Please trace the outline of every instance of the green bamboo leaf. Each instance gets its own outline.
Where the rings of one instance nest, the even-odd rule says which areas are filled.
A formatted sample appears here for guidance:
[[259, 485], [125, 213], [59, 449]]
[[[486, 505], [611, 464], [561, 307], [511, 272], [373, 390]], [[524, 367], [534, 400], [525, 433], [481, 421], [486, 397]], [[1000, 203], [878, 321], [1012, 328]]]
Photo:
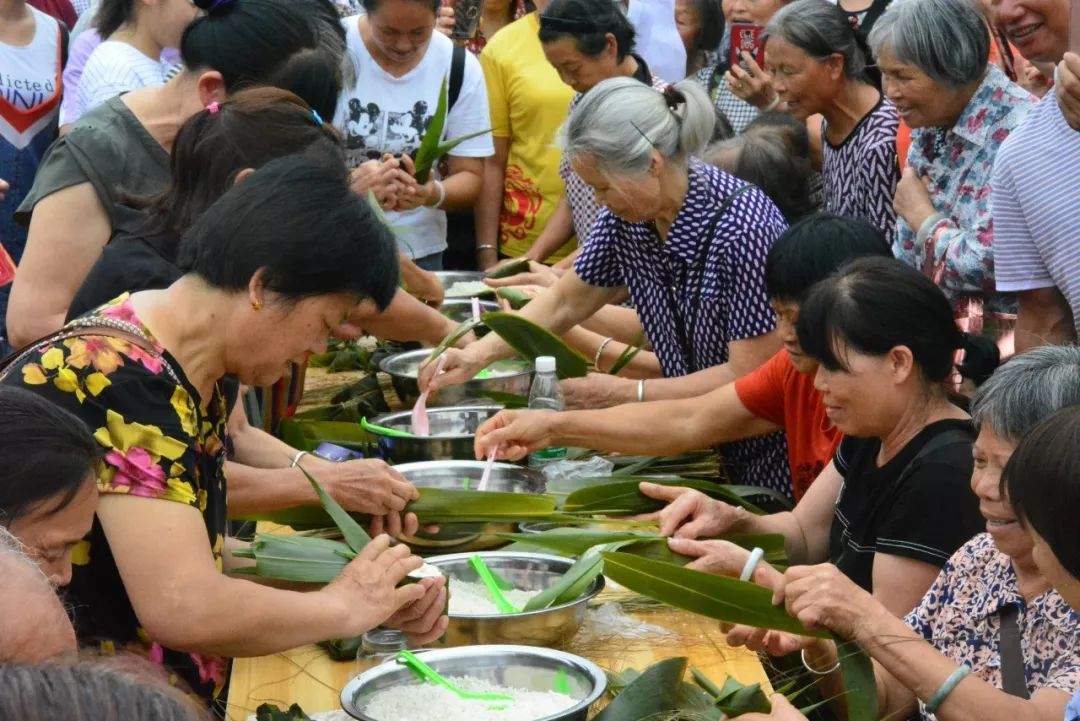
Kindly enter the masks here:
[[438, 147], [442, 139], [448, 111], [448, 79], [444, 76], [440, 89], [436, 110], [430, 120], [414, 157], [414, 175], [418, 183], [423, 184], [427, 182], [430, 171], [438, 159]]
[[346, 639], [336, 639], [319, 643], [318, 646], [322, 647], [333, 660], [338, 661], [355, 661], [362, 642], [362, 637], [355, 637]]
[[679, 709], [683, 699], [682, 688], [682, 680], [686, 670], [688, 659], [683, 657], [662, 661], [650, 667], [643, 672], [627, 686], [595, 717], [592, 721], [639, 721], [643, 719], [658, 718], [663, 714], [673, 712]]
[[616, 375], [630, 363], [643, 348], [644, 342], [644, 334], [639, 334], [638, 338], [631, 344], [626, 346], [607, 373], [611, 375]]
[[690, 670], [692, 678], [703, 690], [711, 695], [715, 699], [720, 698], [723, 692], [721, 687], [718, 686], [701, 671], [695, 667], [691, 667]]
[[454, 345], [470, 332], [484, 323], [481, 319], [469, 318], [461, 323], [436, 346], [426, 360], [425, 364], [435, 360], [450, 347]]
[[718, 706], [725, 715], [733, 718], [748, 713], [757, 713], [768, 714], [771, 710], [771, 704], [758, 683], [742, 687], [729, 698]]
[[646, 476], [620, 476], [618, 481], [588, 486], [568, 495], [563, 503], [562, 509], [567, 512], [582, 513], [601, 513], [609, 515], [636, 515], [650, 513], [662, 509], [667, 503], [646, 497], [638, 488], [642, 481], [668, 486], [681, 486], [700, 491], [711, 497], [742, 507], [752, 512], [761, 513], [760, 509], [727, 486], [713, 482], [678, 478], [658, 478]]
[[331, 518], [336, 526], [342, 533], [349, 547], [353, 552], [358, 553], [371, 541], [371, 537], [364, 529], [338, 502], [325, 492], [318, 482], [307, 471], [300, 463], [295, 465], [303, 473], [317, 494], [324, 509]]
[[841, 673], [845, 689], [844, 699], [847, 707], [849, 721], [874, 721], [878, 716], [877, 689], [873, 666], [869, 656], [853, 641], [837, 640], [836, 644]]
[[491, 390], [480, 391], [480, 395], [502, 405], [505, 409], [520, 409], [528, 407], [528, 396]]
[[581, 377], [586, 376], [590, 365], [588, 360], [549, 331], [514, 313], [500, 312], [488, 312], [483, 314], [482, 319], [486, 325], [524, 358], [533, 361], [540, 356], [552, 356], [556, 358], [557, 375], [561, 379]]
[[496, 290], [496, 295], [500, 298], [507, 300], [513, 310], [519, 310], [527, 305], [531, 301], [531, 297], [520, 290], [512, 287], [503, 287]]
[[524, 258], [518, 258], [499, 265], [491, 269], [485, 273], [486, 278], [499, 279], [505, 278], [524, 273], [529, 271], [529, 260]]
[[463, 142], [486, 134], [491, 132], [491, 128], [452, 138], [440, 143], [437, 148], [437, 156], [436, 161], [447, 154]]
[[584, 591], [602, 571], [603, 567], [602, 546], [597, 546], [586, 551], [557, 582], [529, 600], [522, 609], [523, 612], [535, 611], [544, 609], [562, 602], [567, 602], [578, 598]]
[[333, 580], [348, 563], [346, 555], [352, 551], [343, 543], [326, 539], [268, 534], [258, 534], [252, 544], [246, 557], [255, 559], [254, 567], [236, 571], [241, 574], [298, 583], [326, 584]]

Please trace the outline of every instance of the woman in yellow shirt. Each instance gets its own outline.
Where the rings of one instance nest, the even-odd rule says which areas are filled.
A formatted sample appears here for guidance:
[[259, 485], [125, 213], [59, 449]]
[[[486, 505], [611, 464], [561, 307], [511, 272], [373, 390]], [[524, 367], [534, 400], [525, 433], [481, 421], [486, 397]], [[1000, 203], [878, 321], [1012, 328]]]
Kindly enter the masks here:
[[[499, 256], [517, 257], [525, 254], [544, 228], [564, 191], [564, 183], [558, 172], [561, 153], [555, 142], [555, 133], [565, 120], [574, 91], [560, 80], [558, 74], [545, 57], [538, 37], [539, 25], [538, 13], [547, 8], [547, 0], [539, 0], [536, 10], [505, 27], [490, 39], [479, 57], [486, 80], [496, 155], [485, 161], [484, 186], [476, 208], [477, 261], [482, 269], [497, 263]], [[572, 239], [547, 260], [555, 262], [574, 250], [576, 240]]]

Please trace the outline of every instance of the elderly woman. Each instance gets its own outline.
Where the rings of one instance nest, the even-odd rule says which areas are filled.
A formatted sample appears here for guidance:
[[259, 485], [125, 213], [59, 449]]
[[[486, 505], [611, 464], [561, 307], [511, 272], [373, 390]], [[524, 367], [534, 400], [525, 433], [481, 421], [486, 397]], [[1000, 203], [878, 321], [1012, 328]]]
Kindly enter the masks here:
[[[1057, 410], [1080, 403], [1080, 349], [1073, 347], [1043, 347], [1009, 361], [978, 390], [972, 405], [973, 421], [979, 426], [971, 488], [979, 501], [986, 529], [955, 553], [915, 610], [902, 620], [829, 565], [795, 568], [784, 574], [767, 567], [758, 568], [754, 580], [773, 587], [792, 613], [809, 626], [829, 629], [841, 637], [854, 640], [874, 658], [881, 718], [902, 718], [917, 710], [923, 718], [956, 721], [976, 717], [990, 721], [1037, 720], [1060, 721], [1070, 695], [1080, 686], [1080, 617], [1061, 596], [1071, 585], [1058, 574], [1042, 572], [1038, 549], [1012, 499], [1052, 505], [1053, 521], [1042, 526], [1074, 560], [1079, 549], [1074, 524], [1077, 496], [1065, 490], [1075, 486], [1074, 466], [1060, 455], [1075, 446], [1077, 425], [1040, 444], [1038, 454], [1013, 455], [1021, 438]], [[807, 665], [815, 669], [831, 669], [837, 660], [832, 642], [804, 640], [778, 633], [752, 633], [740, 626], [731, 633], [732, 641], [763, 645], [777, 652], [804, 646]], [[707, 542], [676, 546], [702, 556], [696, 564], [721, 572], [738, 573], [747, 553], [726, 544]], [[958, 663], [972, 673], [950, 692], [945, 680], [958, 677]], [[1003, 492], [1002, 469], [1010, 481], [1008, 494]], [[1055, 468], [1070, 469], [1054, 476]]]
[[[521, 316], [561, 334], [628, 290], [668, 381], [709, 367], [714, 371], [697, 381], [704, 389], [732, 381], [764, 363], [778, 348], [774, 315], [766, 300], [763, 269], [766, 253], [785, 227], [782, 215], [761, 191], [695, 159], [711, 135], [715, 117], [707, 97], [694, 82], [684, 81], [663, 94], [629, 77], [604, 80], [586, 94], [566, 123], [564, 150], [577, 174], [592, 187], [604, 207], [574, 268], [521, 311]], [[774, 437], [731, 444], [724, 449], [735, 479], [787, 491], [790, 485], [781, 440]], [[446, 374], [432, 381], [435, 368], [427, 367], [421, 383], [436, 388], [464, 381], [496, 359], [513, 352], [497, 336], [491, 335], [463, 350], [447, 352]], [[663, 381], [638, 381], [637, 400], [661, 398], [652, 393]]]
[[768, 40], [765, 53], [765, 62], [775, 90], [787, 111], [805, 123], [811, 116], [822, 115], [822, 157], [821, 173], [825, 210], [831, 213], [863, 219], [877, 226], [891, 239], [896, 217], [892, 204], [899, 176], [895, 142], [899, 121], [896, 109], [867, 79], [865, 56], [860, 43], [844, 12], [828, 0], [799, 0], [777, 11], [767, 27]]
[[878, 21], [868, 39], [883, 77], [884, 92], [913, 131], [907, 166], [897, 188], [894, 204], [898, 217], [894, 255], [938, 282], [952, 303], [957, 317], [963, 319], [965, 330], [985, 334], [998, 341], [1004, 354], [1010, 354], [1017, 309], [1015, 295], [996, 292], [993, 259], [993, 223], [990, 206], [990, 176], [999, 147], [1033, 107], [1034, 97], [1009, 80], [999, 68], [988, 64], [989, 36], [981, 11], [973, 4], [951, 0], [908, 0], [894, 3]]
[[969, 347], [970, 374], [977, 360], [985, 368], [996, 364], [996, 354], [983, 343], [975, 347], [955, 325], [947, 300], [933, 283], [893, 258], [864, 258], [852, 262], [813, 289], [799, 309], [797, 324], [799, 347], [819, 364], [815, 379], [828, 420], [845, 435], [833, 458], [792, 512], [758, 516], [688, 489], [642, 484], [643, 493], [672, 503], [650, 518], [659, 522], [661, 533], [691, 539], [732, 533], [781, 533], [785, 538], [788, 557], [794, 565], [829, 561], [898, 616], [915, 607], [950, 556], [979, 530], [981, 520], [966, 481], [970, 476], [973, 433], [968, 415], [950, 402], [942, 383], [952, 370], [955, 348]]
[[228, 657], [261, 655], [332, 637], [354, 636], [387, 621], [425, 639], [441, 634], [444, 588], [431, 581], [395, 588], [408, 572], [421, 564], [404, 545], [391, 549], [387, 536], [379, 536], [327, 587], [306, 594], [276, 589], [223, 574], [238, 566], [226, 533], [226, 424], [229, 409], [221, 387], [226, 373], [249, 385], [273, 384], [288, 361], [324, 351], [328, 337], [358, 305], [386, 307], [397, 287], [394, 239], [366, 202], [351, 192], [341, 159], [291, 156], [267, 162], [211, 206], [185, 234], [178, 263], [187, 273], [166, 289], [143, 291], [116, 299], [23, 353], [8, 366], [3, 384], [27, 388], [76, 415], [92, 430], [104, 456], [98, 467], [99, 508], [68, 590], [81, 642], [136, 650], [165, 665], [208, 702], [219, 695], [228, 672]]

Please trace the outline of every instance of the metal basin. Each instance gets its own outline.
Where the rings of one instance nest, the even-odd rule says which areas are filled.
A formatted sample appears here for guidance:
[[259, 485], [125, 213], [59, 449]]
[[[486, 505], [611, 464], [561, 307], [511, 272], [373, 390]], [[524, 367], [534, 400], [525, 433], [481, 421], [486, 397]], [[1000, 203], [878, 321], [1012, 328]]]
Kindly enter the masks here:
[[[480, 379], [474, 379], [458, 385], [442, 389], [432, 400], [442, 406], [451, 406], [474, 400], [484, 399], [484, 392], [489, 391], [528, 396], [533, 374], [532, 364], [527, 361], [518, 359], [497, 360], [490, 368], [490, 376]], [[380, 370], [390, 376], [395, 391], [402, 403], [411, 407], [419, 396], [417, 380], [419, 369], [431, 353], [428, 349], [421, 349], [396, 354], [383, 359], [379, 365]]]
[[[472, 318], [472, 303], [470, 298], [462, 299], [448, 299], [443, 302], [439, 309], [442, 314], [457, 323], [461, 323]], [[497, 302], [489, 300], [480, 300], [480, 307], [481, 313], [501, 310], [500, 306]]]
[[[575, 635], [584, 620], [587, 603], [603, 590], [604, 576], [599, 576], [582, 596], [572, 602], [529, 613], [480, 615], [450, 614], [448, 630], [442, 640], [443, 645], [452, 646], [512, 642], [530, 646], [557, 646], [567, 641]], [[430, 557], [426, 562], [442, 571], [447, 577], [469, 582], [481, 582], [469, 562], [471, 556], [480, 555], [491, 569], [521, 590], [531, 591], [544, 590], [555, 584], [574, 563], [573, 559], [548, 554], [517, 552], [510, 553], [494, 551], [477, 554], [463, 553]]]
[[438, 278], [445, 288], [448, 288], [455, 283], [462, 282], [472, 282], [484, 280], [485, 274], [481, 271], [457, 271], [443, 270], [441, 271], [434, 271], [434, 275]]
[[[443, 523], [436, 534], [421, 533], [417, 536], [404, 539], [418, 554], [453, 553], [490, 549], [505, 545], [507, 541], [495, 534], [515, 532], [515, 523]], [[485, 463], [476, 461], [432, 461], [397, 465], [395, 469], [418, 488], [435, 488], [460, 489], [465, 487], [464, 480], [469, 480], [469, 487], [475, 489], [482, 475]], [[495, 463], [489, 482], [488, 490], [515, 493], [543, 493], [545, 486], [542, 476], [527, 468], [511, 464]]]
[[[443, 676], [462, 676], [486, 680], [498, 684], [527, 690], [548, 691], [556, 687], [557, 679], [564, 674], [569, 695], [578, 700], [577, 704], [556, 715], [547, 716], [535, 721], [586, 721], [590, 707], [605, 693], [607, 682], [605, 674], [597, 665], [581, 657], [556, 650], [515, 645], [490, 645], [422, 651], [422, 659]], [[365, 709], [371, 697], [378, 691], [402, 684], [417, 685], [421, 683], [408, 668], [394, 661], [388, 661], [352, 679], [341, 692], [341, 707], [351, 716], [362, 721], [381, 721], [365, 714]], [[440, 710], [432, 708], [431, 721], [437, 721]]]
[[[389, 463], [395, 464], [444, 460], [471, 460], [475, 458], [473, 442], [477, 428], [503, 408], [499, 405], [432, 407], [428, 411], [431, 435], [406, 438], [377, 435], [380, 456]], [[412, 411], [400, 411], [381, 415], [373, 419], [374, 424], [411, 433]]]

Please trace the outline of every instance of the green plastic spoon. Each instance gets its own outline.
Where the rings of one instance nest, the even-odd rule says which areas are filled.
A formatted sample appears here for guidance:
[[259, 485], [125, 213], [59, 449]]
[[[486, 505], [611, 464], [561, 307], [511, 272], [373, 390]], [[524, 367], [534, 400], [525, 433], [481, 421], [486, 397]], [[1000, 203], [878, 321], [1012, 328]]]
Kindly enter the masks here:
[[361, 427], [366, 431], [377, 435], [381, 435], [398, 438], [414, 438], [415, 436], [408, 432], [371, 423], [365, 418], [361, 418]]
[[501, 613], [506, 614], [520, 613], [520, 609], [515, 606], [505, 597], [498, 581], [491, 570], [487, 566], [482, 557], [478, 555], [474, 555], [469, 558], [470, 564], [476, 572], [490, 593], [495, 604]]
[[395, 657], [398, 662], [408, 667], [418, 678], [441, 686], [447, 689], [463, 700], [470, 700], [497, 703], [513, 702], [514, 698], [510, 695], [497, 693], [469, 691], [458, 687], [450, 682], [410, 651], [401, 649]]

